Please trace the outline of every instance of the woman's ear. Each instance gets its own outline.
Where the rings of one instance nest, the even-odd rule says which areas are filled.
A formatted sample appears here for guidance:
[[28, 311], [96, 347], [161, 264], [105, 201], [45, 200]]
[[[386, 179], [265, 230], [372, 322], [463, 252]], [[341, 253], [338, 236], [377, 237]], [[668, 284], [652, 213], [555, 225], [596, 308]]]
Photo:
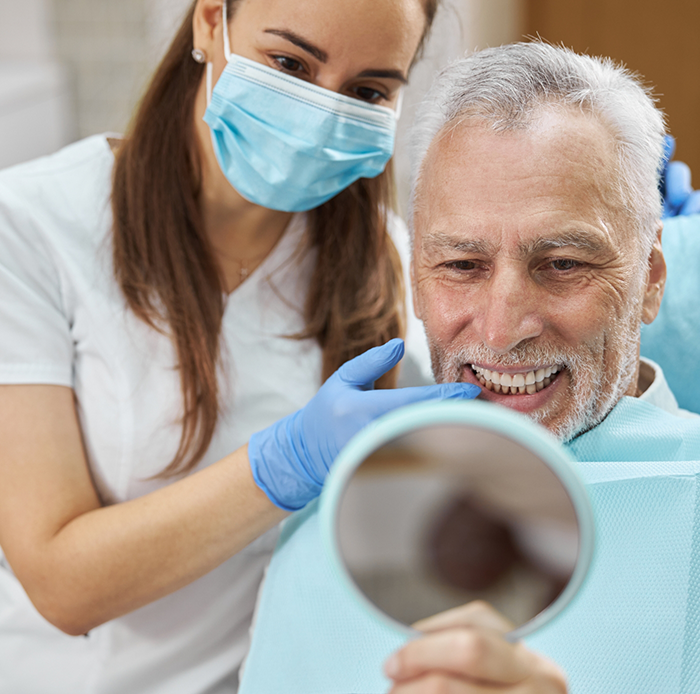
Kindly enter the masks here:
[[664, 291], [667, 274], [667, 270], [662, 248], [661, 239], [663, 224], [659, 222], [656, 238], [648, 259], [648, 277], [642, 305], [642, 319], [645, 324], [650, 324], [656, 317], [659, 311]]
[[221, 29], [220, 25], [222, 21], [222, 4], [221, 0], [198, 0], [195, 7], [193, 18], [193, 42], [194, 48], [203, 51], [208, 62], [212, 62], [216, 52], [218, 33]]

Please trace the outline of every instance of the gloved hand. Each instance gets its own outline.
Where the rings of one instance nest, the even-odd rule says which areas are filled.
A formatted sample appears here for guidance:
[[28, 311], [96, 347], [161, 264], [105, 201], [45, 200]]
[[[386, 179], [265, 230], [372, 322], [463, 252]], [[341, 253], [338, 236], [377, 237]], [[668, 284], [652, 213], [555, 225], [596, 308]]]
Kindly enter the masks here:
[[700, 213], [700, 191], [694, 191], [691, 184], [691, 170], [684, 162], [671, 161], [675, 148], [675, 139], [668, 134], [665, 139], [664, 164], [661, 175], [660, 186], [664, 202], [663, 214], [664, 218], [683, 215], [687, 215]]
[[481, 390], [473, 384], [454, 383], [419, 387], [379, 390], [373, 390], [374, 381], [395, 366], [404, 355], [404, 342], [399, 339], [394, 339], [381, 346], [373, 348], [344, 364], [327, 380], [305, 407], [252, 436], [247, 449], [254, 480], [273, 503], [284, 510], [292, 511], [300, 509], [319, 494], [329, 470], [339, 452], [350, 439], [369, 422], [394, 409], [408, 404], [426, 400], [456, 398], [473, 399]]

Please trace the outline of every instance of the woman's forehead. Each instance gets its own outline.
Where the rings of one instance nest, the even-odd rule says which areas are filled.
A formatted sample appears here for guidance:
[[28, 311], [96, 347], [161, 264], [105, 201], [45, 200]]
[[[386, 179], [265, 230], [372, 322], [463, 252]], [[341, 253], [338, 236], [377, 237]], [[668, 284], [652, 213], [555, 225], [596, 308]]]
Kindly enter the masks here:
[[268, 29], [290, 31], [317, 47], [327, 55], [329, 60], [346, 59], [351, 56], [356, 61], [369, 64], [373, 67], [396, 67], [392, 65], [373, 65], [378, 61], [390, 61], [408, 65], [412, 60], [425, 27], [426, 17], [423, 0], [293, 0], [243, 0], [236, 7], [234, 18], [255, 23], [255, 29], [264, 31]]

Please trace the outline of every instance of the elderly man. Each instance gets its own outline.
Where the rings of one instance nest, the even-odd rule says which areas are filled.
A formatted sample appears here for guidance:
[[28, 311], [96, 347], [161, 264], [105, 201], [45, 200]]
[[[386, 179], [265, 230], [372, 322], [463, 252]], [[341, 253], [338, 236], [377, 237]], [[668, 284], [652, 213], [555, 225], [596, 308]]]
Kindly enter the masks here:
[[[658, 365], [639, 361], [640, 326], [656, 318], [667, 278], [661, 245], [661, 205], [656, 184], [664, 137], [663, 118], [635, 78], [609, 63], [536, 42], [491, 49], [457, 62], [442, 73], [419, 112], [414, 133], [413, 253], [411, 274], [416, 315], [424, 324], [436, 381], [467, 381], [482, 386], [481, 398], [526, 414], [558, 436], [581, 464], [658, 461], [656, 476], [680, 463], [700, 460], [700, 417], [683, 417]], [[603, 566], [613, 566], [633, 523], [643, 524], [646, 504], [655, 498], [642, 483], [635, 487], [638, 499], [619, 498], [633, 514], [615, 521], [616, 500], [599, 497], [598, 513], [607, 513], [599, 529], [599, 560], [580, 599], [537, 646], [561, 662], [572, 675], [572, 692], [700, 692], [696, 657], [700, 636], [685, 616], [700, 593], [687, 585], [687, 603], [652, 604], [675, 580], [662, 559], [633, 566], [638, 578], [606, 575]], [[365, 618], [336, 585], [321, 548], [314, 503], [288, 521], [261, 598], [251, 652], [243, 680], [243, 692], [383, 692], [381, 662], [398, 644], [395, 637]], [[502, 629], [496, 616], [466, 614], [423, 624], [434, 633], [411, 643], [386, 666], [399, 691], [455, 691], [464, 692], [546, 692], [563, 690], [555, 670], [521, 646], [512, 647], [494, 634]], [[672, 528], [658, 541], [672, 543], [681, 537]], [[693, 526], [694, 485], [689, 496], [689, 526]], [[603, 667], [605, 658], [614, 658], [613, 667]]]
[[[489, 65], [492, 54], [479, 54], [449, 81], [443, 80], [435, 101], [421, 116], [416, 134], [420, 166], [414, 201], [413, 278], [416, 314], [425, 323], [436, 381], [469, 381], [483, 386], [482, 398], [528, 414], [565, 441], [599, 424], [624, 395], [637, 396], [643, 391], [638, 382], [640, 322], [650, 323], [658, 312], [667, 273], [661, 248], [660, 200], [655, 188], [663, 138], [662, 117], [635, 83], [593, 61], [581, 60], [591, 81], [616, 92], [598, 106], [593, 89], [557, 94], [563, 84], [533, 82], [529, 60], [565, 59], [568, 54], [542, 46], [517, 46], [501, 50], [497, 69]], [[460, 94], [459, 106], [448, 101], [455, 114], [446, 118], [435, 103], [445, 103], [447, 92]]]

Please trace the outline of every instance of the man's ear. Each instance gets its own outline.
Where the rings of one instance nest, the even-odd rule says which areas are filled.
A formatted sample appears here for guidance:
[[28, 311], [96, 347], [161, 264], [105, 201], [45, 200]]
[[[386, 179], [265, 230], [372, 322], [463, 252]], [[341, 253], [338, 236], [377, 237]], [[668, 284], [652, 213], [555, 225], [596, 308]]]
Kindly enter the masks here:
[[648, 277], [642, 305], [642, 319], [645, 324], [650, 324], [656, 317], [659, 311], [661, 302], [663, 296], [667, 274], [667, 270], [662, 248], [661, 239], [663, 224], [659, 221], [656, 238], [648, 259]]

